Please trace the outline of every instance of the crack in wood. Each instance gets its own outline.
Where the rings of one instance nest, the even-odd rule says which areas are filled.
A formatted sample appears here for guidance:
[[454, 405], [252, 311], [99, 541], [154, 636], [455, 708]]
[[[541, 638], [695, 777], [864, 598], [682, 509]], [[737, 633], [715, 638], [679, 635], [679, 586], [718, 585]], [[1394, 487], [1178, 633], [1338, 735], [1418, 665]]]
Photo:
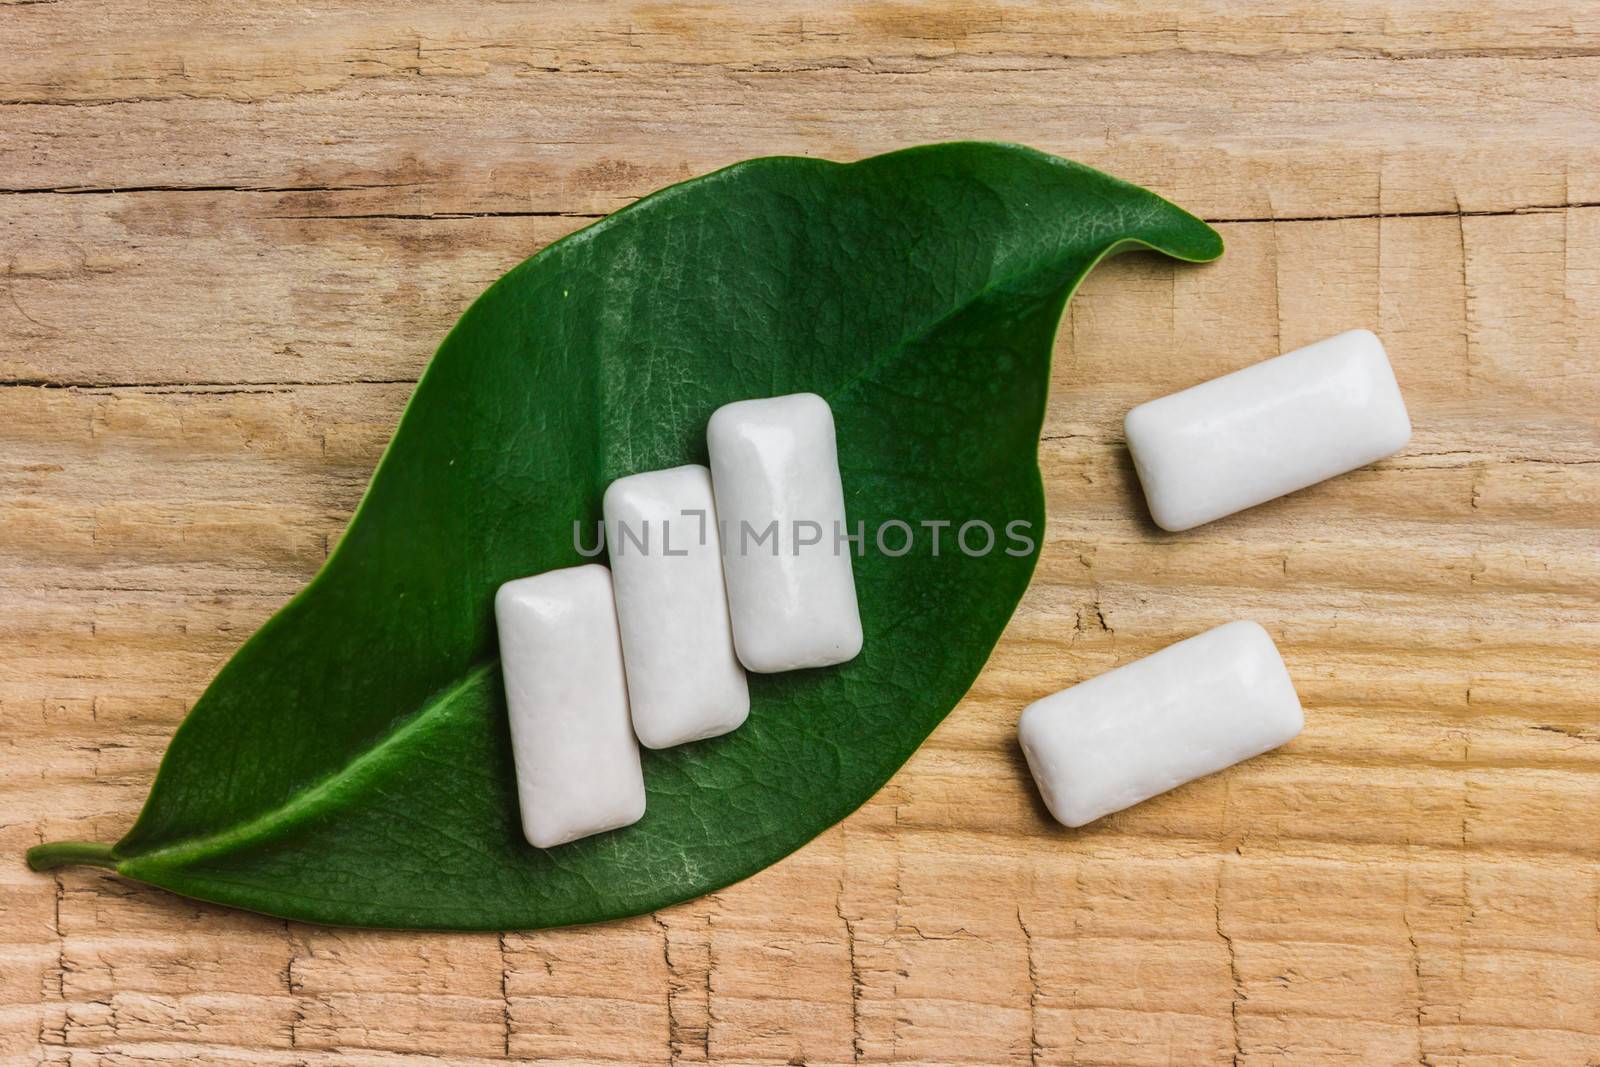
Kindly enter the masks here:
[[1029, 988], [1029, 1026], [1030, 1064], [1034, 1067], [1038, 1067], [1045, 1050], [1040, 1041], [1038, 1032], [1039, 1014], [1039, 1005], [1041, 997], [1040, 980], [1036, 961], [1034, 937], [1023, 916], [1022, 908], [1019, 903], [1016, 907], [1016, 922], [1024, 937]]
[[1230, 1005], [1233, 1044], [1231, 1062], [1235, 1067], [1239, 1067], [1243, 1059], [1242, 1040], [1240, 1021], [1240, 1005], [1247, 998], [1238, 964], [1234, 940], [1225, 930], [1222, 913], [1222, 898], [1223, 878], [1226, 867], [1226, 859], [1218, 863], [1214, 904], [1215, 931], [1226, 947], [1232, 986]]
[[[1241, 216], [1218, 216], [1205, 219], [1212, 225], [1263, 225], [1279, 223], [1308, 223], [1398, 219], [1502, 217], [1600, 208], [1600, 200], [1567, 200], [1559, 202], [1534, 203], [1507, 208], [1465, 209], [1460, 206], [1448, 209]], [[0, 187], [0, 195], [99, 195], [212, 193], [219, 192], [256, 193], [330, 193], [418, 187], [421, 183], [411, 182], [327, 185], [186, 184], [89, 187]], [[292, 221], [404, 220], [445, 221], [508, 218], [554, 218], [599, 219], [607, 217], [609, 212], [555, 209], [531, 210], [491, 210], [478, 211], [388, 212], [267, 215], [262, 218]]]
[[509, 962], [507, 950], [506, 934], [500, 931], [497, 942], [500, 965], [500, 988], [503, 1056], [511, 1058], [511, 1051], [513, 1031], [513, 1021], [511, 1003], [509, 992]]
[[660, 932], [662, 943], [662, 958], [667, 971], [666, 1008], [668, 1029], [667, 1035], [668, 1058], [670, 1063], [675, 1065], [681, 1061], [683, 1046], [679, 1022], [676, 1016], [674, 1001], [677, 983], [674, 964], [672, 956], [670, 932], [666, 923], [658, 913], [651, 913], [651, 920]]
[[552, 210], [493, 210], [474, 212], [396, 213], [382, 213], [274, 215], [261, 216], [268, 220], [305, 221], [334, 221], [395, 220], [418, 221], [453, 221], [483, 219], [522, 218], [566, 218], [596, 220], [607, 217], [607, 213]]
[[1421, 963], [1420, 950], [1411, 921], [1409, 911], [1410, 889], [1410, 864], [1405, 867], [1402, 888], [1401, 916], [1409, 947], [1410, 960], [1416, 987], [1415, 1021], [1417, 1037], [1417, 1061], [1420, 1067], [1432, 1067], [1425, 1049], [1424, 987]]
[[856, 925], [857, 920], [846, 915], [843, 902], [845, 879], [842, 873], [839, 878], [835, 899], [835, 910], [845, 929], [846, 947], [850, 970], [851, 992], [851, 1021], [852, 1037], [851, 1041], [853, 1062], [859, 1063], [863, 1061], [865, 1047], [862, 1027], [861, 1004], [865, 989], [865, 982], [862, 975], [858, 953]]
[[235, 192], [244, 193], [317, 193], [346, 192], [415, 187], [420, 183], [412, 182], [377, 182], [354, 184], [260, 185], [238, 184], [169, 184], [114, 186], [86, 186], [0, 187], [0, 195], [44, 195], [48, 194], [74, 196], [117, 195], [151, 193]]
[[1600, 208], [1600, 201], [1569, 201], [1524, 205], [1513, 208], [1495, 209], [1463, 209], [1459, 205], [1453, 209], [1335, 213], [1315, 215], [1279, 215], [1206, 218], [1207, 222], [1213, 225], [1338, 222], [1370, 220], [1401, 219], [1501, 217], [1552, 213], [1562, 211]]
[[288, 956], [282, 972], [282, 977], [285, 990], [292, 1002], [292, 1009], [287, 1026], [290, 1049], [299, 1049], [299, 1031], [305, 1022], [305, 1013], [301, 1002], [299, 985], [294, 973], [294, 968], [300, 957], [300, 943], [289, 921], [284, 919], [282, 923], [286, 938], [288, 950]]
[[[872, 55], [827, 55], [793, 59], [698, 60], [655, 57], [629, 61], [533, 62], [531, 58], [509, 64], [521, 73], [604, 77], [645, 72], [697, 72], [742, 75], [848, 74], [872, 77], [1061, 73], [1113, 59], [1195, 59], [1212, 63], [1261, 63], [1266, 58], [1259, 51], [1241, 51], [1217, 46], [1214, 39], [1196, 38], [1204, 46], [1196, 47], [1183, 40], [1183, 27], [1172, 26], [1133, 31], [1138, 36], [1172, 35], [1177, 40], [1165, 47], [1130, 49], [1113, 56], [1098, 52], [986, 50], [880, 52]], [[1286, 63], [1310, 60], [1373, 63], [1467, 62], [1484, 60], [1554, 62], [1600, 58], [1600, 49], [1581, 45], [1520, 45], [1409, 49], [1378, 46], [1340, 45], [1329, 48], [1280, 53], [1270, 59]], [[428, 53], [449, 57], [501, 50], [507, 46], [488, 41], [426, 47], [421, 39], [352, 52], [341, 59], [348, 65], [374, 53], [404, 54], [409, 60], [376, 73], [347, 74], [336, 80], [330, 88], [351, 80], [404, 79], [433, 76], [423, 65]], [[142, 77], [153, 85], [149, 94], [93, 99], [3, 98], [0, 106], [23, 107], [93, 108], [209, 99], [205, 94], [160, 88], [160, 74], [152, 71]], [[922, 34], [907, 26], [897, 36], [944, 46], [954, 39], [944, 34]], [[629, 27], [623, 35], [628, 47], [640, 48], [636, 38], [664, 39], [664, 34]], [[316, 95], [331, 89], [305, 87], [266, 94], [261, 99]], [[807, 29], [797, 40], [843, 37], [841, 33]], [[56, 3], [60, 0], [5, 0], [0, 7]]]
[[681, 923], [669, 924], [659, 913], [652, 913], [651, 920], [661, 933], [663, 962], [667, 969], [667, 1041], [669, 1062], [674, 1065], [687, 1062], [711, 1063], [712, 983], [715, 966], [710, 929], [710, 916], [684, 915], [685, 922], [693, 924], [692, 930]]
[[68, 379], [24, 378], [0, 380], [0, 389], [10, 388], [23, 389], [27, 388], [92, 391], [131, 390], [211, 396], [257, 393], [287, 392], [292, 389], [382, 385], [416, 385], [420, 378], [361, 378], [322, 380], [286, 380], [251, 382], [236, 382], [213, 380], [190, 381], [162, 380], [145, 382], [125, 381], [97, 381], [90, 379]]

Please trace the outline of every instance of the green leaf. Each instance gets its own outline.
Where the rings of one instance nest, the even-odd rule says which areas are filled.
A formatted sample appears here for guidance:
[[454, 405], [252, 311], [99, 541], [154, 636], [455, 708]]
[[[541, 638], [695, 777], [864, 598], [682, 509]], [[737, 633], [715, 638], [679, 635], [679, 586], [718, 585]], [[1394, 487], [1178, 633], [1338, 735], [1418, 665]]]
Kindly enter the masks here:
[[[418, 387], [348, 531], [317, 577], [254, 635], [221, 671], [176, 734], [139, 821], [118, 845], [47, 844], [29, 856], [36, 866], [93, 861], [182, 894], [303, 920], [352, 925], [473, 929], [542, 927], [640, 913], [724, 887], [773, 863], [858, 807], [884, 783], [967, 691], [1024, 592], [1038, 551], [1007, 555], [1006, 524], [1021, 519], [1043, 538], [1043, 496], [1036, 454], [1055, 328], [1070, 292], [1100, 258], [1136, 245], [1199, 262], [1222, 252], [1212, 229], [1153, 194], [1072, 163], [1012, 145], [963, 143], [915, 148], [846, 165], [804, 158], [759, 158], [664, 190], [543, 250], [490, 287], [447, 336]], [[944, 529], [938, 556], [924, 527], [912, 553], [893, 559], [870, 545], [855, 567], [866, 638], [863, 654], [843, 667], [751, 678], [752, 710], [746, 726], [724, 737], [645, 755], [649, 811], [637, 825], [542, 852], [521, 835], [492, 622], [491, 594], [504, 580], [583, 562], [574, 545], [574, 520], [592, 536], [604, 487], [619, 475], [705, 460], [704, 426], [723, 402], [799, 391], [821, 393], [834, 408], [849, 517], [872, 533], [884, 520], [986, 520], [999, 534], [993, 553], [969, 558]]]

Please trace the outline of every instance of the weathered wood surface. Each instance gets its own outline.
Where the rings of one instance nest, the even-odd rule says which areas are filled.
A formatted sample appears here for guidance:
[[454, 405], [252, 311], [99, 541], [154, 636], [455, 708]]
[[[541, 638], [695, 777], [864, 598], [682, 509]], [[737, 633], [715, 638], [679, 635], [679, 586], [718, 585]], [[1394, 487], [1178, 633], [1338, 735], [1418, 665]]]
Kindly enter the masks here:
[[[1583, 0], [1012, 3], [704, 3], [256, 5], [29, 0], [0, 5], [0, 1026], [0, 1062], [79, 1064], [723, 1063], [1572, 1065], [1600, 1063], [1600, 18]], [[976, 688], [908, 766], [861, 812], [783, 864], [712, 898], [603, 928], [450, 937], [320, 929], [202, 906], [87, 871], [30, 875], [20, 853], [43, 837], [115, 838], [132, 820], [172, 730], [219, 663], [314, 571], [343, 527], [428, 352], [473, 294], [526, 253], [661, 184], [751, 155], [789, 151], [843, 158], [959, 135], [1015, 139], [1111, 169], [1222, 223], [1229, 253], [1204, 269], [1124, 257], [1088, 280], [1063, 327], [1042, 455], [1052, 516], [1037, 579]], [[1161, 535], [1144, 517], [1118, 428], [1128, 405], [1358, 323], [1387, 340], [1418, 431], [1406, 452], [1369, 469], [1185, 535]], [[1238, 615], [1258, 618], [1277, 635], [1307, 707], [1307, 732], [1285, 749], [1074, 833], [1047, 825], [1011, 738], [1025, 701]]]

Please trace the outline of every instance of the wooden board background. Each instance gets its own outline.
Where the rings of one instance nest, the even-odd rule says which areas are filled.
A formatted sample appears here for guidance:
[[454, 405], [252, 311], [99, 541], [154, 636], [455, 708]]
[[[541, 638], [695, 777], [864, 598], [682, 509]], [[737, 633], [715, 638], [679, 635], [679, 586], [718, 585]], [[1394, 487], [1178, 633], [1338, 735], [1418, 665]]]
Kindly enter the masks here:
[[[535, 1061], [580, 1064], [1600, 1064], [1600, 9], [1585, 0], [1096, 0], [1087, 3], [703, 2], [272, 4], [11, 0], [0, 17], [0, 1063], [407, 1066]], [[316, 569], [342, 528], [429, 352], [474, 293], [544, 243], [665, 183], [752, 155], [786, 152], [842, 158], [957, 136], [1016, 140], [1110, 169], [1219, 222], [1230, 251], [1203, 269], [1123, 257], [1088, 280], [1063, 326], [1043, 447], [1051, 520], [1037, 579], [975, 689], [911, 763], [865, 809], [792, 858], [728, 892], [633, 921], [535, 934], [437, 936], [322, 929], [199, 905], [86, 870], [30, 875], [20, 853], [44, 837], [116, 838], [134, 817], [172, 730], [220, 662]], [[1418, 431], [1402, 455], [1188, 535], [1161, 535], [1144, 516], [1118, 430], [1127, 406], [1356, 324], [1387, 341]], [[1013, 745], [1014, 718], [1028, 700], [1240, 615], [1276, 634], [1307, 707], [1307, 731], [1287, 748], [1074, 833], [1047, 824]]]

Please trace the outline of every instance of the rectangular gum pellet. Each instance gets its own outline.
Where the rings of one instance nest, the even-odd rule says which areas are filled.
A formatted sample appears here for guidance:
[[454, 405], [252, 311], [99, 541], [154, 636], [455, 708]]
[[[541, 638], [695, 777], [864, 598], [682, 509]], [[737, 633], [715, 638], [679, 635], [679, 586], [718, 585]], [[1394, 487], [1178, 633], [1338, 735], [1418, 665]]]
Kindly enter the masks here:
[[1289, 675], [1268, 633], [1255, 622], [1239, 621], [1219, 626], [1031, 704], [1020, 717], [1019, 740], [1033, 777], [1051, 814], [1064, 825], [1075, 828], [1285, 743], [1302, 730], [1303, 712]]
[[1353, 330], [1135, 407], [1125, 418], [1126, 439], [1154, 521], [1169, 532], [1189, 529], [1371, 463], [1405, 447], [1412, 427], [1391, 366], [1380, 340], [1368, 330]]
[[610, 571], [601, 565], [584, 565], [508, 582], [497, 590], [495, 608], [522, 821], [526, 838], [536, 847], [547, 848], [636, 822], [645, 812], [645, 792], [638, 746], [631, 724]]
[[741, 726], [749, 711], [748, 683], [734, 651], [710, 473], [704, 466], [691, 465], [633, 475], [613, 481], [604, 495], [603, 509], [633, 725], [641, 744], [656, 749], [720, 735]]
[[827, 666], [848, 661], [861, 651], [862, 632], [848, 543], [840, 539], [848, 532], [831, 408], [819, 395], [804, 393], [727, 404], [712, 414], [707, 433], [716, 506], [723, 528], [724, 569], [736, 649], [741, 662], [751, 671], [772, 672]]

